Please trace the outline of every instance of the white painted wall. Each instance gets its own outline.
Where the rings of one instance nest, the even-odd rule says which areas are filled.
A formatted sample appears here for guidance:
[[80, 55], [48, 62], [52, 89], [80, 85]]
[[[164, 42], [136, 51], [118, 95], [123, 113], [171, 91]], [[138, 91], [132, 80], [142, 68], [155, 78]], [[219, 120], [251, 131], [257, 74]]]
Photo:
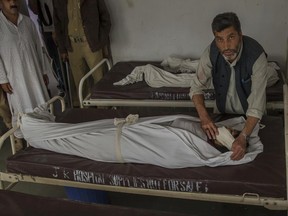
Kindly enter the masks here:
[[106, 0], [107, 5], [111, 14], [112, 22], [111, 43], [114, 62], [125, 60], [161, 60], [171, 55], [175, 55], [184, 57], [199, 58], [202, 52], [211, 41], [213, 37], [211, 30], [211, 23], [216, 14], [229, 11], [236, 12], [242, 24], [242, 29], [243, 33], [252, 37], [259, 41], [265, 49], [269, 56], [269, 60], [276, 60], [280, 63], [281, 67], [286, 67], [287, 61], [288, 13], [288, 0]]

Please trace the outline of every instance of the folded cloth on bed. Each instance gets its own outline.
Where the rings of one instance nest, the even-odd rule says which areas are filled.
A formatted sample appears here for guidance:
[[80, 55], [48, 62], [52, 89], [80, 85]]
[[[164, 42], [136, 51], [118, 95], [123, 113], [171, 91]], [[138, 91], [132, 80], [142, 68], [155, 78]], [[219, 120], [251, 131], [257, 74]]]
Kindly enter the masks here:
[[[191, 87], [191, 81], [195, 75], [191, 73], [184, 73], [174, 74], [150, 64], [147, 65], [135, 67], [131, 73], [121, 80], [112, 84], [117, 86], [117, 85], [121, 86], [136, 83], [144, 80], [149, 86], [153, 88], [168, 87]], [[267, 87], [273, 86], [279, 79], [277, 71], [279, 68], [277, 64], [273, 62], [269, 62], [267, 69], [268, 70], [267, 83]], [[208, 89], [214, 89], [214, 88], [211, 82], [211, 86], [208, 87]]]
[[175, 73], [195, 73], [197, 69], [199, 62], [199, 60], [183, 59], [175, 57], [168, 57], [161, 62], [161, 66], [167, 71]]
[[150, 64], [147, 64], [147, 65], [135, 67], [133, 71], [131, 73], [121, 80], [117, 82], [113, 83], [113, 85], [126, 85], [145, 80], [145, 81], [149, 86], [153, 88], [168, 87], [190, 87], [191, 85], [191, 81], [194, 75], [196, 74], [186, 73], [174, 74], [166, 71], [155, 66]]
[[[183, 115], [178, 115], [140, 118], [135, 122], [136, 117], [131, 121], [124, 120], [121, 128], [120, 146], [116, 146], [117, 143], [116, 138], [118, 127], [114, 125], [114, 119], [107, 119], [75, 124], [61, 123], [54, 122], [46, 116], [41, 119], [41, 114], [33, 113], [32, 115], [28, 113], [21, 116], [20, 121], [20, 126], [25, 138], [31, 146], [61, 153], [79, 156], [98, 161], [111, 162], [121, 162], [117, 154], [121, 152], [121, 161], [128, 163], [133, 163], [152, 164], [168, 168], [177, 168], [207, 166], [213, 167], [217, 166], [232, 165], [247, 163], [253, 160], [259, 153], [263, 151], [263, 146], [258, 136], [259, 125], [257, 126], [249, 138], [249, 145], [248, 150], [243, 159], [234, 162], [230, 158], [232, 151], [222, 153], [208, 143], [205, 133], [202, 131], [199, 119], [194, 117]], [[237, 130], [242, 130], [245, 123], [245, 119], [240, 117], [217, 123], [219, 127], [224, 126], [231, 127]], [[125, 122], [133, 123], [128, 125]], [[116, 149], [120, 147], [120, 151]]]

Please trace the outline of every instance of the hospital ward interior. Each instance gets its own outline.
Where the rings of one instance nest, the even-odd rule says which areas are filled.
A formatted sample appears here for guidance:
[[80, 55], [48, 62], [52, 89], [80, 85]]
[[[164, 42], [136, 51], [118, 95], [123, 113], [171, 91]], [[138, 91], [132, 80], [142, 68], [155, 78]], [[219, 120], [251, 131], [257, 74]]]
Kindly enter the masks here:
[[[61, 45], [57, 44], [56, 51], [61, 70], [48, 73], [49, 83], [47, 87], [49, 99], [28, 112], [19, 112], [16, 118], [12, 117], [12, 128], [8, 129], [0, 118], [0, 216], [57, 215], [62, 216], [66, 215], [181, 216], [231, 216], [288, 216], [288, 6], [288, 0], [251, 0], [247, 1], [221, 0], [79, 0], [19, 0], [21, 12], [35, 23], [40, 38], [45, 29], [42, 25], [49, 27], [47, 20], [41, 23], [39, 19], [53, 19], [49, 10], [54, 10], [54, 30], [66, 24], [60, 23], [65, 14], [56, 7], [67, 4], [67, 15], [75, 20], [68, 25], [69, 32], [73, 32], [71, 25], [78, 25], [75, 16], [80, 16], [82, 8], [88, 10], [87, 5], [99, 7], [99, 23], [108, 17], [111, 26], [106, 43], [101, 52], [103, 56], [91, 67], [80, 77], [78, 86], [74, 86], [72, 69], [76, 67], [71, 64], [73, 52], [80, 54], [80, 49], [69, 53], [66, 60], [62, 61]], [[234, 49], [220, 50], [224, 39], [233, 43], [239, 32], [223, 37], [227, 27], [218, 31], [215, 15], [225, 13], [231, 15], [237, 14], [241, 24], [241, 44]], [[203, 112], [198, 102], [199, 91], [203, 97], [203, 103], [219, 134], [214, 133], [211, 124], [203, 126]], [[238, 104], [241, 108], [222, 103], [223, 80], [231, 77], [237, 80], [232, 84], [228, 81], [225, 100]], [[74, 49], [83, 43], [91, 45], [89, 37], [68, 37]], [[239, 137], [245, 140], [244, 151], [236, 155]], [[244, 114], [261, 116], [251, 129], [247, 129], [252, 120]], [[36, 16], [32, 1], [47, 14]], [[24, 139], [23, 149], [17, 149], [18, 132]], [[95, 83], [95, 73], [103, 71], [103, 76]], [[259, 110], [254, 111], [251, 106], [264, 107], [263, 116]], [[266, 77], [258, 75], [263, 67], [267, 73]], [[0, 70], [3, 70], [2, 57], [0, 52]], [[92, 22], [82, 27], [84, 33]], [[228, 76], [223, 75], [223, 69], [230, 72]], [[208, 69], [212, 75], [205, 80]], [[3, 17], [0, 10], [0, 30]], [[268, 84], [263, 90], [262, 81]], [[9, 104], [14, 103], [8, 95]], [[10, 1], [0, 0], [1, 4]], [[2, 41], [0, 35], [0, 50]], [[249, 58], [253, 59], [244, 63]]]

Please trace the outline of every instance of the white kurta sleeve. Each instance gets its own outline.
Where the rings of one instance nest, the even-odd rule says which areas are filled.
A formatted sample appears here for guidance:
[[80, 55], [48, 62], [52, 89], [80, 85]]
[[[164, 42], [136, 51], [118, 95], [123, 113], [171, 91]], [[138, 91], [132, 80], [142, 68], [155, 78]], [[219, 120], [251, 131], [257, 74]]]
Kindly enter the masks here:
[[34, 37], [32, 38], [35, 38], [35, 43], [37, 52], [39, 59], [40, 66], [41, 68], [41, 72], [43, 75], [48, 73], [51, 72], [51, 67], [49, 59], [47, 55], [48, 55], [46, 48], [42, 39], [37, 30], [35, 25], [33, 23], [32, 28]]
[[267, 68], [268, 64], [267, 59], [265, 53], [262, 53], [254, 64], [253, 67], [253, 73], [251, 77], [252, 81], [251, 93], [250, 94], [247, 100], [248, 102], [248, 108], [246, 114], [248, 116], [252, 116], [261, 119], [264, 114], [266, 106], [266, 95], [267, 73]]
[[196, 72], [196, 76], [194, 76], [191, 82], [191, 86], [189, 95], [192, 100], [193, 95], [202, 94], [204, 94], [203, 90], [213, 88], [212, 81], [212, 73], [211, 75], [212, 67], [212, 63], [211, 63], [209, 55], [210, 51], [210, 46], [206, 48], [206, 49], [203, 53], [200, 59], [198, 67]]
[[6, 77], [6, 72], [3, 61], [1, 55], [0, 58], [0, 84], [8, 83], [9, 82], [7, 76]]

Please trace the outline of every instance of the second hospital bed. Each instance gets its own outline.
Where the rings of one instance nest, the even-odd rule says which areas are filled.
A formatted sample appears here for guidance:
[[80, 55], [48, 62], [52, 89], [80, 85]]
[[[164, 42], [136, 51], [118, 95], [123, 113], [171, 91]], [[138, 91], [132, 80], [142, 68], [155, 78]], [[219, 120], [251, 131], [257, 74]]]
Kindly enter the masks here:
[[[104, 59], [81, 79], [78, 92], [81, 107], [102, 106], [119, 106], [164, 107], [193, 107], [194, 105], [189, 96], [189, 92], [190, 88], [172, 87], [151, 88], [145, 81], [137, 82], [133, 84], [122, 86], [115, 86], [113, 83], [123, 79], [135, 69], [135, 67], [150, 64], [155, 66], [161, 68], [160, 62], [144, 62], [138, 61], [118, 62], [112, 67], [107, 59]], [[267, 99], [267, 104], [266, 108], [271, 110], [276, 109], [283, 109], [283, 86], [285, 78], [281, 70], [277, 71], [279, 79], [274, 85], [266, 89]], [[91, 87], [89, 94], [85, 95], [83, 86], [87, 83], [89, 78], [101, 65], [107, 66], [108, 71], [100, 81]], [[207, 89], [204, 94], [206, 107], [210, 108], [214, 108], [214, 91], [211, 89]]]
[[[265, 116], [261, 123], [266, 126], [260, 131], [259, 135], [264, 146], [264, 152], [257, 156], [253, 162], [236, 166], [226, 166], [213, 168], [209, 167], [201, 167], [177, 169], [169, 169], [153, 165], [126, 163], [128, 164], [99, 162], [71, 155], [67, 155], [30, 147], [9, 157], [6, 162], [7, 170], [0, 173], [0, 181], [12, 183], [3, 189], [8, 189], [18, 182], [28, 182], [96, 189], [118, 192], [178, 198], [221, 202], [263, 206], [270, 209], [288, 210], [287, 191], [287, 155], [288, 97], [288, 89], [286, 84], [284, 88], [285, 108], [285, 131], [283, 123], [283, 116]], [[106, 118], [123, 117], [128, 114], [123, 110], [76, 109], [75, 109], [68, 109], [56, 117], [58, 122], [74, 123]], [[224, 116], [213, 116], [219, 120]]]

